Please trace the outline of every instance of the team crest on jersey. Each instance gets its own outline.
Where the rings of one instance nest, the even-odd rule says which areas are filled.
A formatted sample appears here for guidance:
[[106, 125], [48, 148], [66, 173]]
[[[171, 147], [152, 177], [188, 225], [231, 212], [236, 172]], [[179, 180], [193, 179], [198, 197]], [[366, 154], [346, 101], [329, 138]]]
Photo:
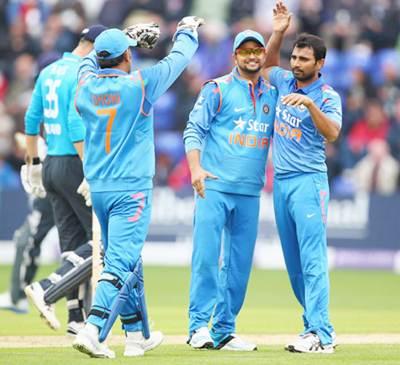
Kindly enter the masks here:
[[263, 112], [266, 114], [268, 114], [270, 110], [269, 106], [266, 104], [264, 104], [263, 107]]

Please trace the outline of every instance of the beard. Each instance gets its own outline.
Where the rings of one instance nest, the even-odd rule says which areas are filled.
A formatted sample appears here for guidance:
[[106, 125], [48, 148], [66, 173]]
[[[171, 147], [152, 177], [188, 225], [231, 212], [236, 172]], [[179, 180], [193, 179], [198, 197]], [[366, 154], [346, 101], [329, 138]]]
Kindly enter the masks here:
[[246, 64], [244, 65], [239, 65], [238, 63], [237, 67], [238, 65], [239, 70], [245, 73], [251, 74], [255, 74], [261, 71], [261, 65], [259, 64], [254, 68], [249, 68]]
[[306, 82], [314, 78], [315, 76], [315, 72], [309, 73], [305, 73], [302, 71], [296, 73], [296, 72], [293, 68], [292, 70], [293, 74], [296, 80], [303, 82]]

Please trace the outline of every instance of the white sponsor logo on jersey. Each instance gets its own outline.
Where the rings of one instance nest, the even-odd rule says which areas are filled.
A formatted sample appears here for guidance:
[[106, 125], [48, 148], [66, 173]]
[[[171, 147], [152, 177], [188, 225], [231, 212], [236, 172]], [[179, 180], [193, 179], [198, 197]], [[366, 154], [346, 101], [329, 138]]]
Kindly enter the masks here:
[[242, 131], [246, 130], [247, 131], [263, 132], [267, 132], [269, 125], [270, 124], [259, 122], [256, 120], [251, 119], [247, 121], [242, 119], [242, 116], [238, 119], [233, 121], [235, 125], [234, 129], [238, 129]]

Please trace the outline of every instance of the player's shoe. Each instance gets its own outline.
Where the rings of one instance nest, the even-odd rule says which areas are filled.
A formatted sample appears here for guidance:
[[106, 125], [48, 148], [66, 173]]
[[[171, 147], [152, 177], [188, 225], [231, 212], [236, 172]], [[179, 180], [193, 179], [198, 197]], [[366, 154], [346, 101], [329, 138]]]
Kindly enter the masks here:
[[100, 343], [98, 339], [99, 331], [97, 327], [89, 323], [87, 323], [83, 329], [78, 332], [73, 343], [73, 348], [77, 350], [94, 358], [115, 358], [115, 354], [114, 351], [110, 350], [105, 343]]
[[151, 332], [149, 339], [145, 339], [142, 334], [142, 332], [126, 332], [126, 341], [124, 355], [128, 357], [143, 356], [146, 352], [151, 350], [159, 346], [162, 342], [164, 337], [162, 333], [158, 331], [153, 331], [155, 332]]
[[247, 342], [243, 340], [235, 334], [231, 334], [218, 344], [215, 348], [215, 349], [219, 350], [234, 351], [241, 351], [245, 352], [256, 351], [257, 349], [257, 345], [252, 343]]
[[19, 299], [17, 303], [13, 303], [12, 301], [10, 292], [5, 292], [0, 294], [0, 310], [9, 310], [19, 314], [24, 314], [28, 313], [29, 309], [29, 305], [27, 299]]
[[56, 330], [60, 328], [60, 323], [56, 316], [55, 311], [54, 305], [48, 305], [44, 300], [44, 290], [38, 282], [34, 282], [28, 286], [24, 290], [27, 298], [31, 300], [32, 304], [36, 307], [39, 312], [41, 316], [52, 329]]
[[67, 336], [70, 337], [74, 338], [78, 333], [78, 332], [84, 328], [85, 324], [84, 322], [80, 322], [72, 321], [68, 323], [67, 328]]
[[331, 334], [332, 341], [332, 345], [335, 349], [338, 345], [337, 340], [337, 336], [335, 331], [332, 331]]
[[[331, 333], [332, 343], [333, 348], [335, 348], [338, 346], [337, 341], [337, 339], [336, 332], [332, 331]], [[286, 344], [284, 348], [287, 351], [292, 351], [292, 350], [294, 346], [295, 342], [299, 341], [299, 339], [295, 339], [290, 343]], [[300, 337], [305, 336], [302, 334], [298, 336]]]
[[322, 345], [319, 338], [316, 334], [312, 333], [306, 333], [308, 334], [300, 335], [293, 343], [286, 346], [288, 351], [292, 352], [303, 353], [321, 353], [330, 354], [334, 353], [334, 347], [332, 344], [326, 345]]
[[201, 327], [193, 332], [187, 342], [192, 348], [197, 349], [213, 349], [214, 347], [213, 341], [210, 335], [209, 331], [207, 327]]

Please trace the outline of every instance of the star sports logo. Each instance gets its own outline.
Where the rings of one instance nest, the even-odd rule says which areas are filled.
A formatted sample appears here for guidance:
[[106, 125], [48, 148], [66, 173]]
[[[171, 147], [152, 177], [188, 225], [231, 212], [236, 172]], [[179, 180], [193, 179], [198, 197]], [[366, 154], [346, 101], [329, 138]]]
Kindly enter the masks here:
[[259, 122], [256, 120], [251, 119], [247, 121], [245, 120], [240, 116], [239, 119], [233, 120], [233, 122], [235, 125], [234, 130], [247, 131], [262, 132], [266, 133], [268, 129], [269, 125], [270, 124]]
[[238, 120], [234, 120], [235, 128], [233, 129], [239, 129], [243, 131], [244, 130], [246, 125], [246, 121], [244, 120], [240, 117]]

